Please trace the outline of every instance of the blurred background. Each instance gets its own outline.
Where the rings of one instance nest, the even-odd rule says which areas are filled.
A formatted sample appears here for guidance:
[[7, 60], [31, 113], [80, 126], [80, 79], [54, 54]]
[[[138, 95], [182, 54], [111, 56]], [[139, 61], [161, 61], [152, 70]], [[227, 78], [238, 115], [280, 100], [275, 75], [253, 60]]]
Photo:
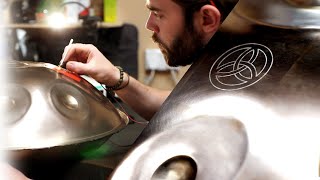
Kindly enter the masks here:
[[170, 68], [164, 63], [162, 55], [157, 47], [151, 39], [151, 32], [146, 29], [145, 25], [148, 15], [148, 11], [145, 7], [145, 0], [128, 1], [124, 0], [3, 0], [1, 5], [4, 21], [2, 30], [8, 39], [8, 50], [11, 59], [32, 61], [47, 62], [57, 65], [60, 60], [64, 47], [69, 43], [70, 39], [74, 39], [74, 43], [86, 43], [93, 44], [107, 57], [116, 65], [122, 66], [127, 72], [140, 81], [151, 86], [163, 89], [172, 89], [180, 79], [185, 72], [187, 68]]

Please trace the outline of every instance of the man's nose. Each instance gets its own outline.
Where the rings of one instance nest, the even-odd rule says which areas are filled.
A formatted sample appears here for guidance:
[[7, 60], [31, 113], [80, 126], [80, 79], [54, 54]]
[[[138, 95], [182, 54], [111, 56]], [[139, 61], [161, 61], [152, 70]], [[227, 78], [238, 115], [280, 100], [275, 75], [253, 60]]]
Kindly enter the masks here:
[[150, 14], [147, 21], [145, 26], [147, 29], [156, 33], [159, 33], [159, 28], [155, 23], [154, 19], [151, 13]]

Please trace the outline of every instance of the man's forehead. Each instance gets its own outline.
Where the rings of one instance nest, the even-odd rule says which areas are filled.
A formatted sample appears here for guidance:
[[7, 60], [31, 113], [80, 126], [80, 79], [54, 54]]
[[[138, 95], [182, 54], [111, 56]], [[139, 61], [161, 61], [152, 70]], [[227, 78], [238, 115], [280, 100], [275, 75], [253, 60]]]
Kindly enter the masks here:
[[181, 7], [176, 3], [172, 0], [146, 0], [146, 7], [151, 10], [155, 11], [169, 13], [173, 13], [171, 12], [177, 13], [177, 11], [180, 11]]
[[[153, 7], [156, 8], [154, 7], [160, 8], [158, 7], [160, 3], [159, 0], [150, 0], [146, 0], [146, 5], [149, 9], [149, 7]], [[163, 0], [160, 0], [161, 1]]]
[[146, 7], [151, 10], [155, 10], [159, 11], [160, 10], [158, 6], [154, 1], [155, 0], [146, 0]]
[[168, 5], [174, 2], [171, 0], [146, 0], [146, 7], [153, 9], [155, 9], [159, 10], [164, 8]]
[[154, 1], [152, 0], [146, 0], [146, 5], [150, 5], [154, 3]]

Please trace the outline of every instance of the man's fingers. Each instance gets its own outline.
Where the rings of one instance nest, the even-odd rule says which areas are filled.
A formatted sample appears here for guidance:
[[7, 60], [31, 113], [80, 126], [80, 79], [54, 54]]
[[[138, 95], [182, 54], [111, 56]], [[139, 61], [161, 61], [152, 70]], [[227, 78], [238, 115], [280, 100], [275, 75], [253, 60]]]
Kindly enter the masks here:
[[91, 45], [83, 44], [82, 44], [76, 43], [78, 44], [73, 44], [66, 46], [64, 51], [63, 56], [65, 56], [65, 62], [72, 61], [76, 61], [86, 63], [89, 57], [89, 55], [91, 52], [91, 48], [89, 48], [87, 47]]
[[66, 67], [69, 70], [76, 73], [82, 75], [82, 74], [86, 74], [90, 73], [88, 71], [89, 68], [87, 67], [89, 66], [81, 62], [71, 61], [69, 62], [67, 62]]

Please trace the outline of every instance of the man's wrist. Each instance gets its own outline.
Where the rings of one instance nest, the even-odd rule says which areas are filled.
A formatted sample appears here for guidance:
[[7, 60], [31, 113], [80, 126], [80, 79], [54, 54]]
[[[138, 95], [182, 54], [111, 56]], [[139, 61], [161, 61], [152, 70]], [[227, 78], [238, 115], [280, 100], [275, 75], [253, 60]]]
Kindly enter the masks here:
[[119, 90], [123, 89], [129, 85], [130, 81], [130, 76], [127, 72], [126, 74], [125, 72], [126, 76], [124, 76], [128, 78], [124, 78], [122, 85], [118, 88], [114, 90]]
[[106, 86], [106, 90], [115, 90], [119, 88], [120, 88], [121, 84], [122, 86], [124, 76], [124, 72], [122, 68], [120, 66], [116, 66], [116, 67], [119, 71], [120, 74], [118, 82], [114, 85], [112, 86]]
[[106, 86], [106, 90], [110, 90], [114, 91], [115, 90], [119, 90], [124, 88], [129, 85], [130, 78], [129, 74], [124, 72], [122, 68], [120, 66], [116, 66], [119, 71], [119, 75], [120, 74], [118, 82], [115, 85], [111, 86]]

